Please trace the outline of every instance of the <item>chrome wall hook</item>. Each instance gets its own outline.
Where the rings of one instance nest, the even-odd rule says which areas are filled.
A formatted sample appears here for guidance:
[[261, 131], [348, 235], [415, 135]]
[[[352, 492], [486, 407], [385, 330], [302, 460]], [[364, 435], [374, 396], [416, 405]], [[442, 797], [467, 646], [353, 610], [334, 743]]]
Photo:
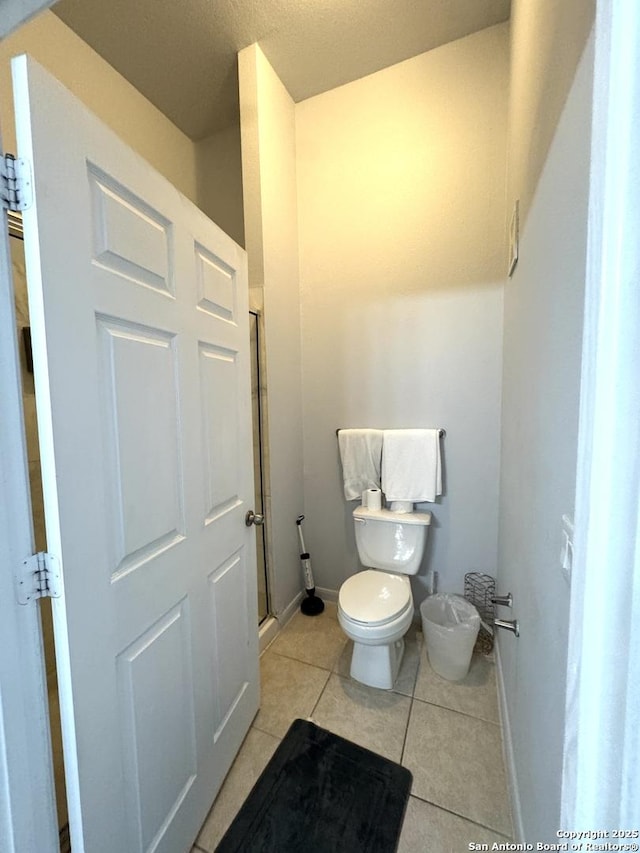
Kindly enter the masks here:
[[519, 625], [517, 620], [508, 620], [494, 619], [494, 626], [497, 628], [501, 628], [510, 631], [515, 634], [516, 637], [519, 637]]

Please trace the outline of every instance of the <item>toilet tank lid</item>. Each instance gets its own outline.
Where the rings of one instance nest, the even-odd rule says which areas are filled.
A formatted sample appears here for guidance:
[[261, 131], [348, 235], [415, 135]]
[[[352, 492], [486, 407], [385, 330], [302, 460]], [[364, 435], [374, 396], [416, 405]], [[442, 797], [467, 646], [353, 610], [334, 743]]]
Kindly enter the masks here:
[[376, 510], [358, 506], [353, 511], [353, 515], [354, 519], [388, 522], [390, 523], [426, 526], [431, 524], [432, 515], [430, 512], [418, 513], [414, 512], [408, 513], [400, 513], [385, 509]]

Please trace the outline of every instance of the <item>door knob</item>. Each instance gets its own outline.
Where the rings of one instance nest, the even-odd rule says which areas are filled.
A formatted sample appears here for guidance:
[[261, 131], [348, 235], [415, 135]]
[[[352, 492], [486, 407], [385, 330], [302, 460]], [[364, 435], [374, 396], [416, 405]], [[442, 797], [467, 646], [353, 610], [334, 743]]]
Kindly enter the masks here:
[[246, 514], [245, 519], [245, 523], [248, 528], [252, 525], [261, 526], [264, 524], [264, 515], [254, 513], [253, 510], [249, 510]]

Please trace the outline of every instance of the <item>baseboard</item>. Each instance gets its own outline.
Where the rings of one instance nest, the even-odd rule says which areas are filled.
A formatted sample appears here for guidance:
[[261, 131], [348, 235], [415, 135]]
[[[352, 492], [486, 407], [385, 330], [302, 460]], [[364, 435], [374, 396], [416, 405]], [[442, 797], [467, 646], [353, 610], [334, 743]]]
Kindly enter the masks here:
[[259, 651], [261, 655], [272, 642], [273, 642], [280, 632], [293, 617], [298, 610], [303, 596], [303, 592], [299, 592], [294, 598], [285, 608], [282, 612], [265, 620], [259, 629]]
[[280, 630], [280, 626], [277, 619], [271, 615], [259, 626], [259, 653], [261, 654], [270, 644], [276, 637]]
[[[261, 655], [299, 610], [300, 603], [305, 593], [299, 592], [294, 598], [286, 607], [282, 612], [265, 620], [259, 628], [259, 651]], [[336, 603], [338, 599], [338, 591], [316, 587], [316, 593], [323, 601]]]
[[503, 753], [510, 799], [513, 824], [514, 840], [521, 844], [525, 843], [521, 806], [511, 731], [500, 653], [499, 640], [494, 646], [498, 692], [500, 718], [502, 730]]
[[287, 623], [291, 620], [297, 611], [304, 594], [300, 591], [285, 608], [275, 616], [281, 629], [285, 627]]
[[337, 603], [338, 599], [338, 591], [326, 588], [316, 587], [316, 594], [323, 600], [327, 602]]

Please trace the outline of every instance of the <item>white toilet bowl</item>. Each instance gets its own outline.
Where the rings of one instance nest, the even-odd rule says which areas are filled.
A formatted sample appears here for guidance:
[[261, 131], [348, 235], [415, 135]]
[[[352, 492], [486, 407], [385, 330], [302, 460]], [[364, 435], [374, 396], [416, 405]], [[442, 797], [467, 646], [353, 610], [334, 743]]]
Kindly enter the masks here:
[[347, 579], [340, 588], [338, 599], [338, 620], [345, 633], [354, 643], [350, 673], [353, 678], [369, 686], [391, 689], [399, 670], [404, 650], [404, 635], [411, 624], [414, 611], [409, 576], [417, 574], [423, 557], [428, 528], [431, 523], [431, 513], [397, 512], [358, 506], [353, 511], [356, 543], [361, 564], [367, 568]]
[[377, 570], [367, 569], [349, 578], [340, 588], [338, 604], [338, 620], [346, 635], [354, 642], [350, 673], [353, 678], [367, 685], [389, 690], [396, 679], [404, 651], [404, 636], [411, 624], [414, 611], [409, 577]]

